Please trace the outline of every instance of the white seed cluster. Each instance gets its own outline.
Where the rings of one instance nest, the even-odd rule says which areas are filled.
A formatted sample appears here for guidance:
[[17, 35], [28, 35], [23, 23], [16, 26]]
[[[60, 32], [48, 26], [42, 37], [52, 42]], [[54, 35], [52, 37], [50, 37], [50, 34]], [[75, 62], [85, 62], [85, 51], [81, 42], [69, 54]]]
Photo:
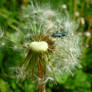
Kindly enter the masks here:
[[[54, 10], [49, 6], [51, 5], [38, 6], [40, 5], [33, 5], [33, 3], [30, 4], [32, 5], [29, 5], [24, 8], [21, 20], [24, 21], [21, 24], [22, 31], [20, 32], [15, 33], [8, 37], [14, 42], [18, 41], [18, 45], [20, 43], [19, 47], [20, 46], [22, 46], [23, 48], [24, 44], [26, 48], [28, 45], [30, 49], [36, 52], [40, 52], [44, 51], [44, 52], [48, 50], [49, 48], [49, 44], [45, 41], [41, 41], [39, 42], [34, 39], [34, 34], [36, 39], [36, 35], [42, 34], [48, 35], [48, 36], [52, 41], [54, 38], [55, 44], [54, 42], [55, 49], [56, 50], [46, 56], [46, 81], [49, 80], [54, 80], [55, 76], [61, 75], [65, 73], [65, 72], [72, 73], [72, 72], [75, 68], [76, 67], [80, 67], [80, 64], [79, 59], [78, 59], [81, 54], [80, 43], [80, 38], [78, 34], [76, 32], [78, 25], [71, 20], [69, 16], [66, 16], [62, 14], [56, 10]], [[57, 38], [52, 37], [52, 34], [58, 31], [60, 33], [64, 32], [67, 34], [63, 37], [59, 38], [55, 37]], [[15, 49], [19, 48], [15, 46], [14, 49]], [[65, 4], [63, 7], [64, 8], [66, 8]], [[2, 45], [5, 45], [3, 42]], [[37, 72], [38, 71], [34, 72], [37, 73]], [[36, 75], [35, 73], [34, 75]], [[33, 56], [32, 57], [33, 59]], [[32, 63], [32, 60], [31, 61]]]
[[44, 6], [42, 4], [41, 8], [39, 5], [34, 6], [32, 2], [30, 7], [30, 4], [29, 6], [24, 8], [22, 18], [23, 21], [25, 21], [25, 23], [22, 27], [26, 30], [31, 30], [32, 35], [35, 34], [39, 33], [37, 34], [44, 32], [46, 34], [52, 35], [50, 34], [57, 31], [61, 31], [59, 30], [63, 29], [61, 19], [63, 19], [59, 12], [57, 11], [52, 10], [50, 6], [49, 4], [48, 6], [48, 4]]
[[54, 65], [55, 66], [59, 66], [54, 68], [54, 69], [57, 74], [62, 74], [66, 72], [68, 72], [72, 73], [72, 72], [75, 68], [76, 67], [81, 67], [79, 60], [80, 59], [78, 59], [81, 54], [80, 45], [80, 38], [77, 34], [77, 32], [75, 35], [76, 27], [77, 29], [76, 24], [69, 20], [65, 20], [64, 22], [64, 26], [65, 32], [66, 32], [68, 33], [66, 37], [63, 39], [59, 39], [55, 42], [56, 44], [56, 51], [53, 55], [54, 59], [53, 57], [52, 61]]
[[[78, 59], [81, 54], [80, 43], [80, 39], [79, 35], [75, 32], [77, 30], [78, 26], [78, 25], [71, 20], [69, 16], [65, 16], [61, 14], [58, 11], [51, 9], [52, 8], [48, 5], [47, 7], [39, 6], [34, 6], [32, 3], [30, 7], [30, 5], [23, 10], [23, 19], [25, 22], [26, 29], [23, 30], [31, 29], [31, 31], [32, 35], [36, 34], [43, 33], [49, 36], [50, 38], [55, 40], [55, 44], [54, 44], [56, 48], [55, 52], [49, 55], [50, 61], [46, 61], [48, 62], [46, 65], [46, 79], [54, 80], [54, 77], [58, 75], [64, 74], [65, 72], [72, 73], [72, 72], [75, 68], [76, 67], [81, 67], [80, 64], [79, 59]], [[44, 50], [45, 52], [48, 48], [48, 47], [47, 43], [43, 42], [32, 42], [30, 45], [30, 46], [33, 50], [40, 51]], [[54, 38], [50, 35], [53, 33], [57, 32], [57, 31], [62, 33], [63, 31], [66, 32], [66, 36], [62, 38]], [[65, 4], [63, 7], [66, 8]], [[34, 39], [33, 37], [32, 39]]]

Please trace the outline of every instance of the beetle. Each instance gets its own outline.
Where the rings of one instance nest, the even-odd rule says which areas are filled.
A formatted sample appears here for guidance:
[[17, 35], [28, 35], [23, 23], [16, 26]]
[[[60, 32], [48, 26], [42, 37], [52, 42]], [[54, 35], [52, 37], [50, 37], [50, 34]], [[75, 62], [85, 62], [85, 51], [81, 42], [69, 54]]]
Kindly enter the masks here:
[[61, 33], [57, 32], [56, 32], [52, 34], [52, 37], [62, 37], [66, 36], [66, 32]]

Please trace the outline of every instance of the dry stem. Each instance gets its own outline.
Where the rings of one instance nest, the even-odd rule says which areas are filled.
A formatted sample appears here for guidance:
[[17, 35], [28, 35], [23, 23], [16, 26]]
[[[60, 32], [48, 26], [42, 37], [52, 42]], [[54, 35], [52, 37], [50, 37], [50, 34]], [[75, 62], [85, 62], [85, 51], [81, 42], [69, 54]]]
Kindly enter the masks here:
[[39, 77], [42, 81], [42, 83], [40, 83], [40, 92], [46, 92], [45, 83], [43, 82], [45, 77], [45, 73], [43, 65], [42, 65], [40, 60], [38, 58], [38, 75]]

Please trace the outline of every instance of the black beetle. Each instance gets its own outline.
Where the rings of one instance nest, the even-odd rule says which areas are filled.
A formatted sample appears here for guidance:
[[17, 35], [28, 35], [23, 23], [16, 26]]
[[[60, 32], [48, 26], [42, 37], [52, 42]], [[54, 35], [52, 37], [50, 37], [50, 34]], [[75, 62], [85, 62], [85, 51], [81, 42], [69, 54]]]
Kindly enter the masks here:
[[62, 37], [66, 36], [66, 32], [61, 33], [57, 32], [55, 33], [54, 34], [53, 32], [52, 37]]

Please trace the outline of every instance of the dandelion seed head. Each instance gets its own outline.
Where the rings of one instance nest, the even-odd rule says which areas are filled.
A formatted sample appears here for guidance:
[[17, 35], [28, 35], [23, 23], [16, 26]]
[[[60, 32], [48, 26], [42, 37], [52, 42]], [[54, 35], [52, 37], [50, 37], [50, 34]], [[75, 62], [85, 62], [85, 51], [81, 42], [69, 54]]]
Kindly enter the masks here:
[[16, 45], [12, 48], [17, 49], [18, 47]]
[[85, 19], [82, 17], [80, 20], [81, 24], [84, 25], [85, 25]]
[[[11, 40], [12, 38], [14, 41], [18, 40], [23, 46], [27, 48], [27, 50], [31, 50], [33, 49], [37, 51], [46, 51], [46, 53], [42, 53], [40, 59], [44, 61], [41, 62], [44, 62], [46, 65], [46, 71], [45, 82], [47, 82], [47, 80], [55, 80], [55, 76], [62, 75], [66, 72], [71, 73], [72, 75], [72, 71], [76, 69], [76, 67], [80, 67], [80, 64], [79, 59], [78, 59], [81, 54], [80, 45], [80, 37], [76, 32], [78, 25], [69, 17], [62, 15], [57, 11], [48, 6], [49, 7], [37, 6], [33, 5], [30, 5], [24, 9], [23, 8], [23, 13], [22, 18], [24, 25], [20, 25], [22, 29], [22, 32], [15, 33], [15, 34], [11, 36]], [[32, 66], [32, 69], [35, 61], [37, 61], [37, 55], [39, 54], [35, 54], [31, 52], [30, 56], [31, 59], [30, 60], [32, 64], [30, 64], [30, 69], [30, 71]], [[52, 37], [52, 34], [56, 32], [60, 32], [59, 33], [65, 32], [67, 34], [63, 37]], [[39, 78], [37, 74], [37, 71], [36, 66], [34, 70], [34, 74], [30, 73], [30, 75], [38, 77], [39, 82], [40, 81], [43, 81], [43, 79]], [[67, 6], [65, 5], [61, 6], [64, 8], [67, 8]], [[25, 67], [25, 68], [29, 69], [29, 67], [26, 67], [27, 65], [26, 63]], [[44, 44], [42, 43], [43, 41], [44, 43]], [[16, 45], [15, 48], [17, 48]], [[29, 71], [29, 70], [27, 71], [28, 73]], [[28, 58], [29, 60], [29, 55]]]
[[5, 42], [1, 42], [1, 45], [4, 46], [7, 44]]
[[77, 10], [75, 13], [76, 18], [77, 16], [78, 18], [80, 14]]
[[66, 3], [65, 5], [64, 3], [62, 6], [63, 9], [66, 9], [67, 7]]
[[90, 32], [86, 32], [83, 34], [87, 37], [91, 37], [91, 33]]

